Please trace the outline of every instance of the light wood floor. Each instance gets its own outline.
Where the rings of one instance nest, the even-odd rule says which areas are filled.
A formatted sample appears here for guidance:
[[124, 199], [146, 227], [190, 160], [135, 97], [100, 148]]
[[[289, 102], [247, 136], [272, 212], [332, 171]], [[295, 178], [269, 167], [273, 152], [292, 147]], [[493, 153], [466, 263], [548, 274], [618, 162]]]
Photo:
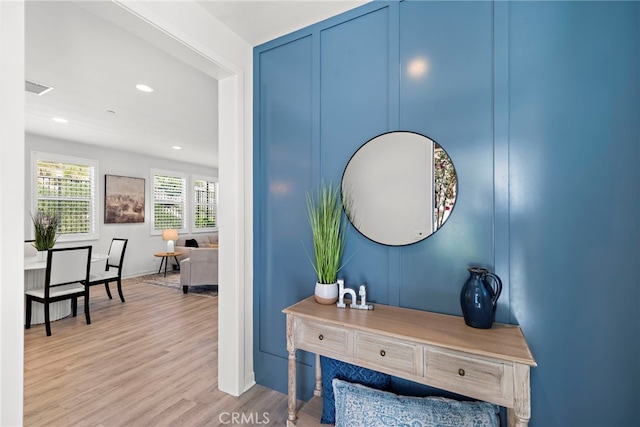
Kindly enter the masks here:
[[[86, 325], [80, 302], [77, 318], [69, 317], [52, 323], [52, 337], [46, 337], [43, 325], [36, 325], [25, 331], [24, 426], [33, 426], [219, 426], [238, 425], [282, 426], [286, 421], [286, 395], [257, 385], [237, 399], [217, 390], [217, 299], [183, 293], [178, 290], [128, 280], [122, 285], [127, 303], [121, 303], [112, 284], [112, 300], [107, 299], [103, 286], [94, 286], [91, 290], [91, 325]], [[245, 423], [232, 423], [233, 412], [239, 421], [244, 416]]]

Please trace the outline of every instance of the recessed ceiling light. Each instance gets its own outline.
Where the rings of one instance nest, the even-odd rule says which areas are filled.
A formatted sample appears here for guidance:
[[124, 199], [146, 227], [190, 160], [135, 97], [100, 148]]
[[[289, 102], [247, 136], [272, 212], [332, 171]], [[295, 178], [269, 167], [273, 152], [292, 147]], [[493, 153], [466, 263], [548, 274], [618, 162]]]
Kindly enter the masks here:
[[171, 147], [175, 150], [180, 150], [183, 148], [179, 146], [173, 146]]
[[143, 84], [137, 84], [136, 87], [139, 90], [143, 92], [149, 92], [149, 93], [154, 91], [154, 89], [147, 85]]
[[70, 122], [66, 119], [58, 117], [53, 117], [52, 120], [58, 123], [67, 123]]

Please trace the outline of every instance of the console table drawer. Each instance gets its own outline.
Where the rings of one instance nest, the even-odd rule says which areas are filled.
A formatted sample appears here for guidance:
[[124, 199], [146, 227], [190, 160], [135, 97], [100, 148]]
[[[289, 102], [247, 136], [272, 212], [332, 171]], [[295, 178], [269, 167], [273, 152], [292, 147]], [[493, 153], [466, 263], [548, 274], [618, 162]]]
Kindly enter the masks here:
[[348, 355], [350, 347], [349, 342], [349, 335], [347, 330], [316, 322], [312, 322], [305, 319], [297, 319], [296, 324], [296, 343], [298, 348], [323, 354], [328, 352], [340, 355]]
[[355, 333], [354, 352], [356, 359], [369, 363], [386, 371], [390, 370], [399, 374], [421, 375], [421, 347], [401, 340], [383, 337], [361, 332]]
[[446, 385], [448, 389], [469, 396], [505, 405], [510, 404], [513, 398], [512, 385], [512, 366], [477, 358], [463, 356], [453, 351], [441, 350], [425, 347], [425, 377], [435, 385]]

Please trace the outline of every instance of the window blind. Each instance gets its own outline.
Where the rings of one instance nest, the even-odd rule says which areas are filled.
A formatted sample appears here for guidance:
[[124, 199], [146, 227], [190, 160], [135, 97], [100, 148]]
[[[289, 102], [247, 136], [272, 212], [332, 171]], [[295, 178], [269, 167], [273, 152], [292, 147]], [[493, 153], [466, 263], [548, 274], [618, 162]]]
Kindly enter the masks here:
[[37, 193], [36, 210], [56, 214], [61, 218], [59, 233], [63, 234], [80, 234], [93, 233], [95, 228], [94, 213], [94, 206], [95, 170], [93, 166], [88, 165], [42, 160], [38, 160], [36, 176]]
[[217, 227], [217, 215], [218, 193], [218, 183], [212, 180], [200, 179], [194, 179], [193, 183], [194, 187], [194, 228], [197, 230], [208, 229]]
[[153, 174], [153, 181], [154, 215], [154, 230], [173, 229], [185, 229], [186, 181], [185, 177], [160, 174]]

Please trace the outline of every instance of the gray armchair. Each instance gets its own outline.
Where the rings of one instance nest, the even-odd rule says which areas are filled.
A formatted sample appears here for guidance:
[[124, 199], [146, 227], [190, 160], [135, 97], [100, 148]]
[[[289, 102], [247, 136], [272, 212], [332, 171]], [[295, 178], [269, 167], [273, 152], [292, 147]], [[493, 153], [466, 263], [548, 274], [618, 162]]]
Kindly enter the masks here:
[[188, 286], [209, 285], [218, 285], [218, 248], [193, 248], [190, 252], [189, 257], [180, 261], [180, 284], [183, 288], [183, 293], [188, 294]]

